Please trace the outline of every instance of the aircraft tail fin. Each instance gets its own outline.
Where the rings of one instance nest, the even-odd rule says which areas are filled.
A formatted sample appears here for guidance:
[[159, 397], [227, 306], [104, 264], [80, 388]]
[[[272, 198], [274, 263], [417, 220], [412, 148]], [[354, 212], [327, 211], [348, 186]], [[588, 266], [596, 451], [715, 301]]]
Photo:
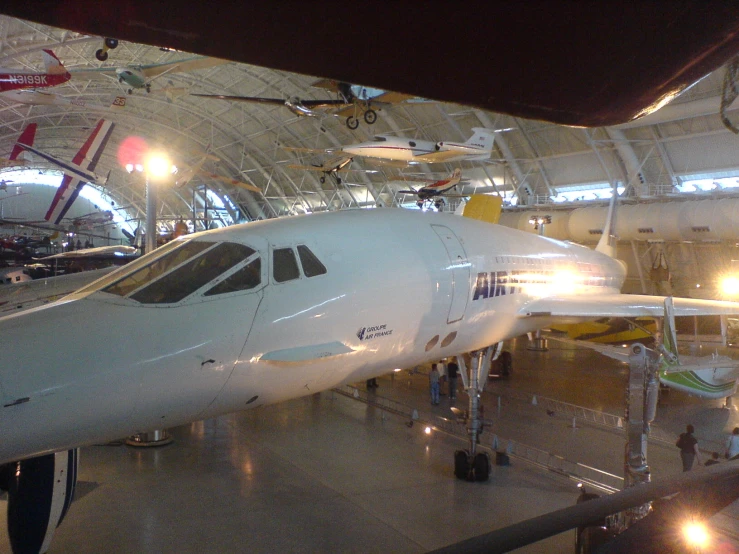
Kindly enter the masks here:
[[473, 135], [464, 143], [467, 145], [479, 147], [490, 152], [492, 150], [495, 138], [495, 131], [486, 128], [476, 127], [472, 129]]
[[480, 195], [472, 195], [464, 207], [463, 216], [469, 218], [496, 224], [499, 220], [502, 208], [502, 197], [498, 196]]
[[666, 297], [664, 303], [664, 318], [662, 338], [662, 343], [660, 349], [662, 353], [661, 369], [665, 369], [679, 365], [675, 321], [673, 302], [672, 297]]
[[25, 128], [14, 146], [9, 159], [12, 160], [17, 160], [21, 153], [25, 151], [24, 146], [32, 146], [34, 141], [37, 128], [37, 123], [31, 123]]
[[43, 60], [45, 68], [46, 73], [52, 75], [64, 75], [68, 73], [67, 69], [53, 52], [52, 50], [48, 49], [44, 49], [42, 52]]
[[616, 246], [618, 237], [616, 234], [616, 210], [618, 194], [615, 182], [612, 188], [612, 195], [607, 214], [603, 232], [595, 250], [616, 259]]
[[[115, 125], [113, 122], [101, 119], [84, 144], [75, 156], [70, 165], [93, 172], [109, 140]], [[86, 181], [78, 177], [72, 177], [66, 173], [45, 216], [46, 221], [53, 220], [55, 224], [59, 224], [78, 196]]]

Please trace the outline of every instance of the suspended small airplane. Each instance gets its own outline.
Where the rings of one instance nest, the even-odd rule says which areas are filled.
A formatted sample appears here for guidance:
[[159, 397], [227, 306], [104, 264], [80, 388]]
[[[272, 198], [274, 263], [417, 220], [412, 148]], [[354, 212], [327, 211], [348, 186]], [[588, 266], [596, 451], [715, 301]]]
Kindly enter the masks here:
[[172, 62], [144, 65], [132, 65], [120, 67], [105, 67], [74, 70], [69, 71], [74, 79], [115, 78], [120, 83], [128, 86], [127, 93], [132, 94], [135, 89], [145, 89], [147, 93], [151, 92], [151, 84], [153, 80], [167, 74], [179, 72], [187, 72], [228, 63], [228, 60], [209, 57], [196, 56]]
[[427, 201], [432, 201], [438, 210], [443, 203], [443, 197], [462, 198], [468, 197], [468, 195], [450, 193], [461, 181], [461, 168], [456, 168], [449, 178], [438, 180], [429, 180], [428, 184], [416, 190], [399, 190], [397, 194], [412, 194], [418, 196], [417, 205], [421, 209]]
[[0, 69], [0, 94], [7, 91], [52, 87], [62, 84], [70, 80], [71, 76], [62, 63], [51, 50], [45, 49], [42, 52], [45, 69], [44, 73], [12, 69]]
[[321, 184], [325, 183], [327, 177], [332, 176], [337, 184], [341, 184], [343, 179], [337, 174], [341, 171], [348, 171], [348, 167], [351, 163], [353, 158], [346, 156], [336, 156], [325, 161], [319, 164], [308, 165], [294, 164], [288, 164], [286, 167], [293, 169], [321, 172], [322, 174], [319, 180]]
[[245, 189], [252, 192], [261, 193], [261, 189], [251, 184], [235, 179], [223, 176], [203, 170], [202, 167], [207, 160], [220, 161], [220, 158], [210, 153], [210, 147], [205, 154], [195, 164], [181, 168], [175, 168], [174, 172], [175, 178], [175, 185], [179, 187], [183, 187], [197, 175], [217, 180], [227, 184]]
[[381, 160], [377, 163], [394, 166], [403, 167], [414, 164], [429, 163], [443, 163], [459, 161], [469, 161], [486, 160], [490, 158], [494, 141], [495, 133], [502, 131], [476, 127], [472, 129], [474, 134], [464, 143], [441, 141], [435, 142], [431, 141], [392, 136], [380, 135], [374, 137], [371, 141], [334, 148], [319, 149], [296, 147], [281, 147], [287, 150], [320, 153], [340, 152], [349, 157], [364, 157]]
[[[16, 146], [24, 149], [57, 166], [64, 172], [64, 176], [45, 218], [48, 221], [52, 220], [56, 224], [60, 223], [86, 183], [90, 182], [104, 185], [107, 181], [107, 176], [104, 180], [93, 172], [107, 144], [115, 125], [113, 122], [101, 118], [82, 147], [70, 162], [63, 161], [53, 156], [19, 140]], [[35, 123], [30, 125], [35, 127]]]
[[294, 97], [288, 99], [231, 95], [191, 94], [194, 96], [234, 101], [278, 105], [283, 105], [297, 116], [318, 117], [328, 114], [346, 118], [345, 122], [348, 128], [353, 130], [358, 128], [359, 124], [358, 115], [362, 115], [365, 122], [370, 125], [377, 121], [377, 110], [403, 102], [413, 101], [418, 102], [429, 102], [411, 95], [381, 90], [328, 79], [322, 79], [310, 85], [337, 93], [337, 98], [324, 100], [302, 99]]

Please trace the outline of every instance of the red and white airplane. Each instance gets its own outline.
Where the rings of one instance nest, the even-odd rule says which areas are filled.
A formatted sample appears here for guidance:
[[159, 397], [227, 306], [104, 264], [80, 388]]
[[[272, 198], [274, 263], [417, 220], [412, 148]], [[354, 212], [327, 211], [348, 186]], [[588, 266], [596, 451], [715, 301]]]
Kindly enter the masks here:
[[429, 181], [428, 185], [423, 186], [417, 190], [399, 190], [398, 194], [413, 194], [418, 197], [417, 204], [420, 209], [426, 201], [434, 201], [435, 207], [440, 208], [442, 201], [442, 197], [465, 197], [469, 195], [454, 194], [449, 192], [457, 186], [461, 180], [461, 168], [456, 168], [449, 178], [433, 181]]
[[106, 182], [93, 172], [107, 144], [115, 124], [102, 118], [71, 162], [61, 160], [19, 139], [16, 146], [30, 152], [60, 168], [64, 173], [63, 179], [45, 216], [46, 221], [52, 221], [56, 224], [60, 223], [86, 183], [91, 182], [103, 184]]
[[0, 69], [0, 92], [10, 91], [24, 89], [31, 89], [57, 86], [70, 80], [71, 76], [62, 63], [51, 50], [45, 49], [42, 52], [45, 68], [44, 73], [12, 69]]

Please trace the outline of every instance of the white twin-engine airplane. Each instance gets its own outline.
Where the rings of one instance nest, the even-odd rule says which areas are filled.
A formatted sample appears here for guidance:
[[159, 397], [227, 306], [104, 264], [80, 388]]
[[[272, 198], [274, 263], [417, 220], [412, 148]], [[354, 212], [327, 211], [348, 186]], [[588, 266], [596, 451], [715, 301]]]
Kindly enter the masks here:
[[442, 163], [466, 160], [467, 161], [485, 160], [490, 159], [496, 131], [484, 128], [473, 128], [474, 135], [464, 143], [441, 141], [437, 142], [382, 135], [376, 136], [370, 141], [343, 147], [340, 149], [348, 155], [366, 157], [405, 162], [410, 164], [427, 163]]
[[[408, 367], [480, 349], [555, 323], [611, 316], [662, 316], [664, 298], [619, 294], [625, 275], [625, 266], [610, 256], [605, 232], [598, 251], [465, 217], [392, 209], [335, 212], [249, 223], [181, 237], [57, 302], [0, 318], [0, 430], [0, 464], [6, 464], [0, 486], [9, 490], [8, 527], [15, 552], [45, 552], [72, 499], [77, 467], [77, 448], [151, 430], [175, 426], [231, 412], [287, 400], [382, 374], [395, 367]], [[739, 303], [675, 298], [676, 315], [739, 314]], [[68, 340], [68, 331], [85, 338], [85, 348]], [[388, 286], [388, 274], [405, 287]]]
[[[24, 134], [19, 139], [15, 146], [28, 151], [55, 165], [64, 172], [64, 177], [45, 216], [45, 220], [58, 224], [60, 223], [86, 183], [91, 182], [104, 184], [107, 179], [102, 179], [93, 172], [107, 144], [115, 124], [101, 118], [82, 147], [74, 157], [72, 162], [66, 162], [38, 149], [31, 144], [23, 142]], [[36, 123], [27, 126], [35, 129]]]

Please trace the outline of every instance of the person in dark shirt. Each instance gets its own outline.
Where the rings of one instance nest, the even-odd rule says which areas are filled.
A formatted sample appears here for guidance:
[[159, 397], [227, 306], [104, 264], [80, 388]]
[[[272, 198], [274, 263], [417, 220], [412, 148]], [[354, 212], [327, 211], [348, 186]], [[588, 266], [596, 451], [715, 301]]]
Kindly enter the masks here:
[[690, 471], [696, 458], [698, 459], [698, 463], [701, 464], [700, 453], [697, 444], [697, 439], [693, 436], [694, 430], [693, 425], [689, 424], [686, 427], [686, 432], [681, 434], [680, 435], [676, 445], [680, 450], [680, 454], [683, 466], [683, 472]]

